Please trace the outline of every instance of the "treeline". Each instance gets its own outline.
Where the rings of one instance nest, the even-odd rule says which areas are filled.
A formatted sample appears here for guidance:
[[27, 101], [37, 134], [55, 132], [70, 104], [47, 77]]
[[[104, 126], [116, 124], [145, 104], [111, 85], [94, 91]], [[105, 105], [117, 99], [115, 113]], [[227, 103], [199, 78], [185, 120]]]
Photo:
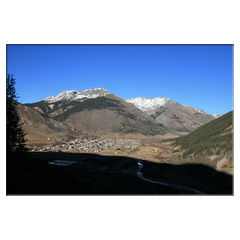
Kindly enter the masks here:
[[233, 111], [232, 111], [200, 127], [194, 131], [187, 135], [179, 137], [173, 141], [172, 146], [180, 146], [181, 151], [185, 150], [181, 157], [184, 159], [188, 157], [195, 156], [199, 157], [200, 156], [207, 156], [215, 154], [218, 155], [222, 152], [227, 152], [232, 150], [233, 142], [233, 134], [231, 133], [233, 121]]

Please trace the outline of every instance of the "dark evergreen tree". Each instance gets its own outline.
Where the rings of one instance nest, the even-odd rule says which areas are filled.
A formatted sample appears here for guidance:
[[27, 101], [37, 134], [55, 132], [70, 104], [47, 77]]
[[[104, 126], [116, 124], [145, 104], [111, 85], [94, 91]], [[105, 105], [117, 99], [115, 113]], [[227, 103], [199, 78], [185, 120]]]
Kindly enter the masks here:
[[7, 137], [6, 135], [7, 143], [6, 141], [7, 149], [7, 153], [16, 152], [22, 152], [26, 151], [26, 149], [25, 145], [26, 139], [24, 138], [26, 134], [24, 132], [22, 128], [22, 124], [20, 123], [20, 119], [17, 113], [17, 105], [18, 105], [15, 87], [15, 80], [12, 75], [8, 74], [6, 80], [6, 129]]

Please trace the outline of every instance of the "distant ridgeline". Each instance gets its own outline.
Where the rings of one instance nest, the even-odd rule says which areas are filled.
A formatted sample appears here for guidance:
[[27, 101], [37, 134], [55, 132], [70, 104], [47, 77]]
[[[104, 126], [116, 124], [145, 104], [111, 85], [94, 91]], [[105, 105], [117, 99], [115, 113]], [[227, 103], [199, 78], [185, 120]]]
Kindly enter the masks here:
[[187, 135], [178, 138], [173, 141], [172, 146], [180, 146], [180, 150], [186, 150], [181, 157], [183, 159], [193, 156], [209, 156], [214, 154], [218, 155], [222, 152], [224, 153], [232, 150], [233, 146], [233, 111], [232, 111], [198, 128], [192, 132]]

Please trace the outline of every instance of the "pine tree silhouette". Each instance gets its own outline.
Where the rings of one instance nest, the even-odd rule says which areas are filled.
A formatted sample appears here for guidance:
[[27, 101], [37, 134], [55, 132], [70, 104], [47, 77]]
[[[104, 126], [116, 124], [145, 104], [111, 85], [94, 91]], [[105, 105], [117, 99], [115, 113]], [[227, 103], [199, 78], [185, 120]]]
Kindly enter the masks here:
[[17, 113], [17, 105], [18, 105], [15, 87], [15, 80], [12, 75], [8, 74], [6, 80], [6, 130], [7, 135], [6, 138], [7, 140], [6, 145], [7, 149], [7, 153], [20, 152], [24, 152], [28, 149], [25, 146], [26, 139], [24, 138], [26, 134], [23, 130], [22, 128], [22, 124], [20, 123], [20, 119]]

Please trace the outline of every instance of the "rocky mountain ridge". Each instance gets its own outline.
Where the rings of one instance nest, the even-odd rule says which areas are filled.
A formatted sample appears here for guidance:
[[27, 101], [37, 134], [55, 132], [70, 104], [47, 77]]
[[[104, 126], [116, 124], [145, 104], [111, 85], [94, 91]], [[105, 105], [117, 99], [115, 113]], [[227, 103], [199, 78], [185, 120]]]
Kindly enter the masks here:
[[[87, 89], [83, 91], [76, 90], [64, 91], [60, 93], [56, 96], [52, 96], [48, 97], [36, 102], [37, 103], [41, 102], [50, 103], [54, 103], [64, 101], [66, 101], [83, 100], [91, 98], [96, 98], [102, 96], [115, 96], [114, 94], [110, 92], [103, 88], [95, 88], [91, 89]], [[162, 96], [161, 97], [153, 98], [138, 97], [125, 99], [126, 102], [134, 104], [137, 107], [144, 112], [145, 112], [150, 115], [155, 114], [157, 110], [158, 109], [162, 106], [164, 106], [168, 103], [172, 105], [178, 103], [170, 98], [166, 98]], [[185, 108], [183, 107], [195, 109], [195, 111], [205, 115], [210, 115], [203, 111], [203, 110], [184, 105], [182, 103], [180, 108]], [[221, 116], [224, 114], [214, 114], [213, 117], [216, 118]], [[25, 105], [29, 105], [31, 104], [27, 104]]]
[[138, 97], [136, 98], [129, 98], [124, 100], [126, 101], [133, 104], [140, 109], [150, 115], [155, 114], [159, 108], [164, 106], [167, 104], [174, 105], [174, 104], [178, 105], [177, 108], [182, 109], [186, 108], [190, 108], [201, 114], [207, 115], [207, 113], [200, 109], [195, 108], [185, 105], [180, 104], [173, 100], [172, 99], [163, 97], [151, 98]]
[[125, 101], [133, 104], [140, 109], [150, 115], [155, 113], [157, 108], [161, 106], [164, 106], [167, 102], [171, 103], [174, 102], [174, 101], [168, 98], [162, 97], [155, 98], [151, 98], [137, 97], [138, 98], [133, 98], [125, 99]]
[[39, 101], [44, 101], [49, 103], [53, 103], [59, 101], [70, 101], [87, 98], [95, 98], [101, 96], [114, 95], [106, 90], [107, 89], [101, 88], [95, 88], [93, 89], [89, 89], [82, 91], [74, 90], [68, 91], [64, 91], [60, 93], [56, 96], [51, 96], [41, 100]]

